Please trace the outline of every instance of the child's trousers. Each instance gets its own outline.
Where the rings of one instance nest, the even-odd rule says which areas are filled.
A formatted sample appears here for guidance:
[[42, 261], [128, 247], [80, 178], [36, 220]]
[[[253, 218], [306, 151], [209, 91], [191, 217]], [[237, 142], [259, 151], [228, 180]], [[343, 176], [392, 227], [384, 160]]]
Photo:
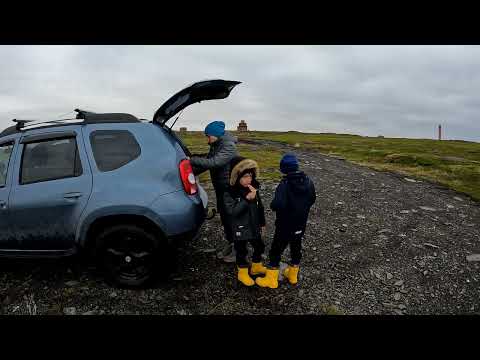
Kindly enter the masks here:
[[301, 251], [303, 246], [301, 246], [303, 234], [304, 233], [287, 236], [276, 231], [273, 240], [271, 248], [269, 254], [269, 267], [275, 268], [279, 267], [282, 255], [287, 246], [290, 245], [291, 265], [299, 265], [302, 255]]
[[258, 263], [262, 261], [262, 255], [265, 249], [265, 244], [261, 238], [255, 238], [257, 239], [245, 240], [234, 240], [234, 248], [236, 252], [236, 263], [238, 267], [248, 267], [247, 257], [248, 253], [247, 244], [249, 243], [253, 246], [252, 262]]

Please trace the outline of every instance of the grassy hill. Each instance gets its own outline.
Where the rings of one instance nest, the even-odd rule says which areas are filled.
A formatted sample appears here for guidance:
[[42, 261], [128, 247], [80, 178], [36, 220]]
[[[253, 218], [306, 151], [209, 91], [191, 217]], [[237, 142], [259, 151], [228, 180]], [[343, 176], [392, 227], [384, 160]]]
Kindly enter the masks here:
[[[241, 138], [263, 140], [273, 140], [296, 146], [300, 149], [311, 149], [325, 154], [341, 156], [349, 161], [381, 171], [392, 171], [408, 176], [433, 181], [469, 195], [476, 200], [480, 200], [480, 143], [462, 141], [392, 138], [371, 137], [343, 134], [318, 134], [294, 132], [273, 132], [252, 131], [245, 133], [230, 132]], [[274, 147], [258, 147], [254, 145], [240, 144], [239, 151], [244, 156], [251, 157], [258, 161], [262, 170], [260, 178], [278, 179], [281, 175], [278, 171], [278, 163], [282, 154]], [[190, 132], [182, 137], [193, 152], [207, 152], [208, 148], [205, 137], [202, 132]]]

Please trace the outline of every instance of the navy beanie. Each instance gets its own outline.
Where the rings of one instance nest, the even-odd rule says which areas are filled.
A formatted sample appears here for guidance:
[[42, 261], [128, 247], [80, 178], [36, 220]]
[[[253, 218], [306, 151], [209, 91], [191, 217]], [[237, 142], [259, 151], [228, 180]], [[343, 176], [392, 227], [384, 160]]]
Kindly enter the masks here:
[[205, 127], [205, 134], [208, 135], [219, 137], [224, 135], [225, 133], [225, 123], [222, 121], [214, 121], [210, 123]]
[[298, 161], [295, 155], [290, 153], [289, 154], [285, 154], [282, 158], [280, 162], [280, 169], [282, 173], [286, 174], [292, 172], [298, 171], [299, 166]]

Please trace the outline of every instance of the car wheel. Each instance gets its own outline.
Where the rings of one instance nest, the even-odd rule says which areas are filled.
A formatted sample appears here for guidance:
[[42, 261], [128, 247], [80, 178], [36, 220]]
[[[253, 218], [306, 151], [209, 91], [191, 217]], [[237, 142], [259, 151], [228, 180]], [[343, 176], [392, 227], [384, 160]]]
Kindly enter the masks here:
[[106, 279], [115, 286], [126, 287], [138, 287], [147, 285], [158, 275], [160, 267], [160, 254], [161, 252], [159, 239], [152, 233], [134, 225], [117, 225], [109, 228], [100, 233], [96, 241], [97, 247], [97, 260], [104, 271]]

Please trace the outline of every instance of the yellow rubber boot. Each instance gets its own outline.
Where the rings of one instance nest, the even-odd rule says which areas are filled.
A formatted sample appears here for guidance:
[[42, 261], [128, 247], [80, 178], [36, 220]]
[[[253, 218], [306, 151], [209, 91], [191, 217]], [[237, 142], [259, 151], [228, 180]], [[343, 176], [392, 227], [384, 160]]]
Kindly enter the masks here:
[[274, 289], [278, 287], [278, 283], [279, 271], [278, 269], [269, 269], [267, 268], [265, 277], [257, 277], [255, 281], [258, 286], [263, 287], [267, 287], [272, 288]]
[[267, 270], [267, 269], [261, 262], [257, 263], [253, 263], [252, 261], [252, 265], [250, 270], [250, 274], [252, 275], [265, 274]]
[[287, 278], [290, 283], [291, 284], [295, 285], [298, 281], [298, 277], [299, 267], [298, 265], [289, 265], [284, 271], [284, 277]]
[[248, 271], [248, 267], [242, 268], [239, 267], [238, 270], [238, 280], [247, 286], [251, 286], [255, 284], [254, 280], [249, 276]]

